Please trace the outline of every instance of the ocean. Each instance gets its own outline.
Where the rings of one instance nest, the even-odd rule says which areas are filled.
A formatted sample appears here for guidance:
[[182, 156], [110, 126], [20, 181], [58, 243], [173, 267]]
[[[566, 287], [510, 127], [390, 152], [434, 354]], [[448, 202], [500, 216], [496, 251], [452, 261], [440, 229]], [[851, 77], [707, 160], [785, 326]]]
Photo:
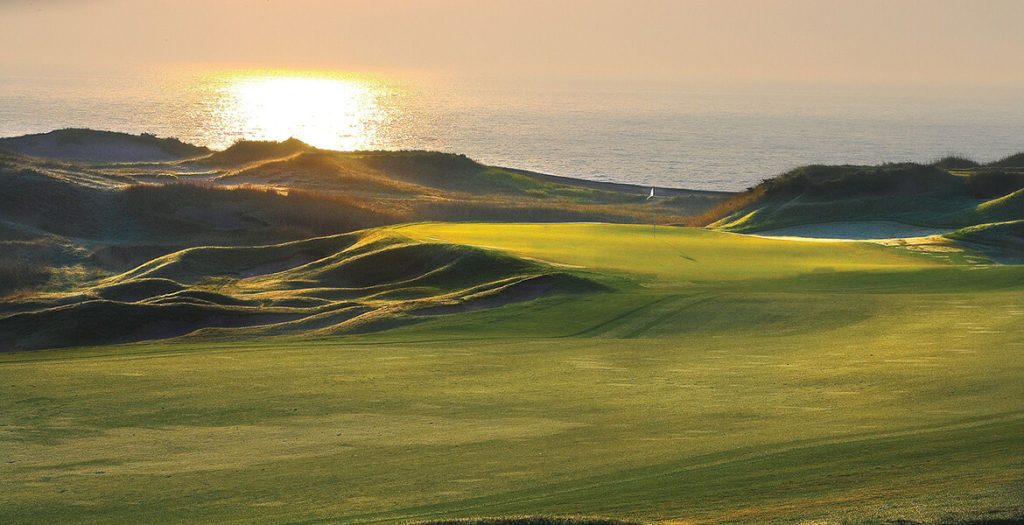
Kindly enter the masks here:
[[442, 79], [416, 76], [245, 70], [201, 72], [170, 70], [131, 74], [97, 75], [0, 73], [0, 137], [75, 127], [156, 134], [221, 149], [240, 139], [281, 140], [293, 136], [319, 147], [344, 150], [387, 149], [423, 149], [462, 153], [485, 163], [586, 179], [710, 190], [739, 190], [802, 164], [927, 162], [952, 153], [987, 162], [1024, 150], [1024, 95], [1008, 90], [936, 88], [851, 88], [832, 86], [730, 86], [571, 82], [554, 85], [539, 82]]

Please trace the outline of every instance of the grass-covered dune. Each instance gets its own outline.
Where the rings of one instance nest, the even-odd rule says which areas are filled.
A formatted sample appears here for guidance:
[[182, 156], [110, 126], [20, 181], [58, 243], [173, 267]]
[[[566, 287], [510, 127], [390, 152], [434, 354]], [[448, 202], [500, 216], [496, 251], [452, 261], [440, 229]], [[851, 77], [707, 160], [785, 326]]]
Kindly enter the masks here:
[[[650, 187], [634, 185], [590, 181], [546, 175], [527, 171], [482, 165], [463, 155], [424, 151], [382, 151], [338, 152], [314, 148], [294, 139], [282, 143], [242, 141], [221, 152], [188, 161], [191, 166], [219, 168], [218, 181], [231, 184], [248, 183], [320, 191], [342, 191], [350, 193], [385, 194], [396, 193], [414, 195], [427, 194], [465, 198], [483, 194], [511, 197], [561, 199], [582, 204], [631, 204], [648, 195]], [[700, 209], [729, 195], [723, 192], [659, 188], [659, 193], [672, 202], [660, 202], [669, 210]]]
[[116, 132], [69, 128], [43, 133], [12, 137], [0, 137], [0, 149], [36, 157], [95, 163], [118, 162], [143, 162], [177, 160], [209, 155], [211, 151], [206, 148], [188, 144], [172, 138], [159, 138], [151, 134], [135, 135]]
[[1002, 168], [1024, 168], [1024, 152], [1011, 155], [1003, 159], [988, 164], [989, 167]]
[[198, 249], [155, 260], [90, 291], [104, 301], [156, 303], [189, 291], [173, 304], [282, 300], [302, 309], [320, 300], [402, 304], [449, 290], [464, 290], [477, 271], [393, 276], [383, 288], [372, 289], [377, 262], [359, 271], [350, 251], [441, 246], [443, 253], [483, 254], [491, 279], [502, 280], [505, 270], [565, 273], [603, 285], [586, 293], [540, 295], [481, 308], [455, 309], [375, 332], [291, 331], [275, 337], [251, 328], [220, 328], [173, 340], [11, 353], [0, 356], [0, 480], [0, 521], [7, 523], [407, 523], [508, 516], [590, 516], [644, 523], [996, 523], [1024, 513], [1024, 448], [1022, 307], [1024, 267], [994, 264], [953, 252], [859, 242], [800, 242], [686, 228], [596, 224], [462, 224], [424, 223], [262, 249]]
[[0, 295], [44, 289], [64, 291], [188, 247], [271, 244], [354, 231], [382, 225], [429, 220], [528, 222], [588, 221], [631, 223], [652, 221], [681, 222], [712, 207], [731, 194], [659, 188], [662, 199], [646, 201], [650, 187], [592, 182], [482, 165], [463, 156], [431, 152], [343, 152], [319, 150], [294, 139], [282, 142], [241, 141], [224, 151], [213, 152], [170, 139], [86, 130], [61, 130], [46, 134], [0, 139]]
[[233, 337], [289, 333], [328, 334], [371, 331], [472, 309], [495, 307], [557, 293], [576, 293], [601, 290], [601, 285], [544, 263], [515, 258], [490, 250], [446, 243], [417, 242], [387, 231], [337, 235], [271, 246], [191, 248], [154, 259], [130, 271], [98, 282], [95, 286], [68, 293], [43, 294], [4, 302], [0, 310], [0, 351], [118, 343], [151, 339], [162, 339], [193, 333], [204, 328], [257, 328], [229, 333]]
[[943, 159], [931, 165], [906, 163], [877, 166], [805, 166], [768, 180], [724, 202], [706, 214], [704, 221], [718, 229], [737, 232], [764, 232], [819, 224], [854, 223], [888, 223], [902, 225], [912, 234], [915, 227], [921, 231], [932, 229], [945, 231], [992, 222], [1024, 219], [1024, 207], [1020, 206], [1020, 192], [1024, 186], [1024, 169], [1014, 166], [1011, 158], [982, 167], [965, 159]]
[[986, 253], [990, 257], [1001, 262], [1019, 264], [1024, 263], [1024, 220], [1010, 221], [990, 223], [959, 229], [944, 236], [973, 249]]

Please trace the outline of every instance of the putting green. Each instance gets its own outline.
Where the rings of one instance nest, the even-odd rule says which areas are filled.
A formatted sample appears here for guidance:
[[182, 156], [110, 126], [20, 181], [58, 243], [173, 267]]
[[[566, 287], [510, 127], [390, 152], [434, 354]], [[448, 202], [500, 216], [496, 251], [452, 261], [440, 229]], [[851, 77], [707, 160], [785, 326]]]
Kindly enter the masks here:
[[828, 242], [816, 243], [779, 240], [718, 232], [706, 229], [581, 223], [567, 224], [510, 224], [497, 227], [491, 224], [424, 223], [395, 228], [398, 232], [422, 241], [435, 240], [486, 247], [493, 247], [519, 255], [596, 271], [608, 271], [636, 276], [663, 285], [685, 284], [692, 281], [731, 280], [784, 277], [816, 271], [916, 268], [942, 264], [941, 261], [884, 248], [870, 243]]

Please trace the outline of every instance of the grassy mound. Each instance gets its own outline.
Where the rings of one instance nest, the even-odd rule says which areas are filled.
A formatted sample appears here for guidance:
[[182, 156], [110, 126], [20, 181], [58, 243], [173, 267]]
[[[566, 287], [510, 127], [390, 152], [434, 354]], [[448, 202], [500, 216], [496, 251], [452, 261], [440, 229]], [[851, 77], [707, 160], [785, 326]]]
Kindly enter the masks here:
[[289, 274], [290, 280], [310, 279], [337, 287], [368, 289], [403, 284], [415, 284], [421, 286], [435, 286], [445, 289], [466, 285], [483, 280], [489, 281], [510, 275], [532, 272], [537, 268], [537, 264], [481, 249], [451, 244], [428, 244], [408, 243], [398, 237], [386, 237], [370, 244], [361, 246], [328, 261], [318, 262], [317, 266]]
[[986, 200], [1002, 198], [1024, 186], [1024, 177], [1020, 173], [979, 168], [974, 171], [953, 173], [937, 165], [891, 164], [879, 166], [810, 166], [799, 168], [767, 181], [723, 203], [707, 214], [704, 220], [715, 228], [736, 232], [757, 232], [812, 224], [867, 221], [886, 221], [913, 226], [952, 229], [985, 222], [1024, 218], [1024, 208], [994, 206], [988, 211], [984, 210]]
[[983, 224], [960, 229], [945, 235], [945, 237], [982, 252], [991, 258], [1000, 262], [1017, 263], [1024, 263], [1024, 220], [1009, 221]]
[[23, 258], [0, 255], [0, 296], [40, 286], [50, 278], [51, 272], [49, 268]]
[[[318, 195], [300, 191], [284, 193], [260, 188], [234, 188], [205, 184], [189, 183], [136, 185], [124, 180], [120, 185], [86, 184], [40, 166], [4, 165], [0, 162], [0, 220], [12, 225], [12, 229], [104, 242], [112, 246], [144, 243], [149, 247], [206, 244], [236, 244], [283, 241], [358, 229], [395, 222], [396, 218], [389, 211], [372, 209], [363, 202], [339, 195]], [[133, 257], [130, 253], [114, 254], [114, 262], [121, 256]]]
[[[680, 223], [726, 197], [725, 193], [659, 189], [661, 199], [645, 201], [650, 188], [576, 180], [482, 165], [460, 155], [415, 151], [393, 152], [339, 152], [320, 150], [294, 140], [279, 143], [243, 141], [225, 150], [194, 159], [139, 163], [77, 162], [33, 157], [0, 149], [0, 243], [20, 242], [17, 259], [25, 259], [57, 276], [51, 279], [12, 276], [33, 291], [65, 291], [99, 277], [126, 271], [158, 257], [190, 247], [262, 245], [318, 237], [385, 225], [428, 220], [553, 222], [576, 221]], [[68, 143], [97, 140], [107, 134], [86, 132], [54, 132]], [[147, 144], [163, 144], [178, 156], [196, 152], [176, 149], [172, 143], [146, 136], [136, 139]]]
[[541, 182], [498, 169], [490, 169], [462, 155], [421, 151], [412, 151], [395, 154], [385, 153], [374, 153], [362, 155], [359, 162], [376, 171], [386, 173], [398, 180], [423, 186], [449, 191], [472, 193], [484, 191], [491, 193], [522, 193], [542, 186]]
[[340, 152], [312, 149], [299, 151], [266, 147], [245, 157], [246, 163], [221, 166], [215, 179], [218, 184], [253, 184], [330, 194], [342, 194], [372, 200], [400, 212], [405, 223], [423, 220], [552, 221], [597, 220], [615, 222], [646, 222], [656, 215], [661, 222], [683, 223], [689, 215], [702, 212], [729, 195], [725, 193], [667, 189], [661, 188], [659, 194], [664, 198], [649, 202], [644, 199], [651, 188], [631, 185], [590, 182], [483, 165], [461, 155], [424, 151], [378, 151]]
[[192, 158], [209, 154], [209, 149], [185, 143], [173, 138], [159, 138], [151, 134], [133, 135], [125, 133], [84, 129], [63, 129], [45, 133], [5, 138], [0, 138], [0, 148], [19, 153], [36, 157], [94, 162], [121, 162], [162, 161]]
[[978, 167], [979, 163], [971, 159], [957, 155], [950, 155], [937, 160], [930, 165], [945, 170], [954, 170], [974, 168]]
[[1020, 152], [988, 164], [989, 167], [1010, 168], [1024, 168], [1024, 152]]
[[99, 189], [58, 179], [36, 169], [21, 169], [12, 166], [0, 170], [0, 219], [19, 226], [23, 229], [29, 229], [45, 233], [78, 237], [93, 237], [100, 231], [101, 225], [96, 213], [96, 206], [103, 204], [105, 192]]
[[354, 162], [352, 155], [340, 155], [334, 152], [312, 150], [285, 157], [247, 165], [240, 169], [229, 171], [218, 177], [217, 181], [228, 184], [256, 184], [286, 188], [299, 188], [318, 191], [342, 191], [349, 195], [354, 194], [386, 194], [409, 195], [427, 193], [426, 188], [402, 182], [376, 170], [366, 169]]
[[92, 250], [85, 259], [83, 263], [106, 271], [121, 272], [134, 268], [148, 261], [174, 251], [180, 250], [184, 247], [173, 243], [164, 246], [144, 244], [127, 243], [123, 244], [102, 245]]
[[388, 231], [370, 231], [267, 246], [192, 248], [162, 256], [81, 293], [55, 295], [10, 302], [0, 320], [0, 350], [19, 350], [65, 346], [117, 343], [174, 337], [206, 329], [234, 329], [259, 326], [252, 334], [368, 332], [447, 314], [491, 308], [532, 300], [552, 294], [575, 294], [601, 290], [601, 286], [571, 273], [490, 250], [452, 244], [418, 242]]
[[291, 138], [283, 142], [269, 141], [257, 141], [243, 140], [235, 143], [223, 151], [215, 152], [194, 162], [202, 165], [223, 167], [228, 166], [237, 166], [256, 161], [282, 157], [314, 149], [298, 139]]
[[154, 339], [162, 339], [183, 335], [205, 327], [240, 327], [286, 321], [299, 317], [297, 313], [284, 310], [278, 311], [262, 308], [247, 309], [206, 304], [171, 304], [127, 303], [99, 300], [88, 300], [79, 303], [30, 312], [19, 313], [0, 318], [0, 351], [5, 351], [121, 343]]
[[188, 284], [193, 284], [212, 279], [231, 278], [237, 279], [284, 271], [336, 253], [349, 247], [360, 239], [359, 234], [344, 234], [275, 245], [248, 247], [202, 247], [186, 249], [155, 259], [112, 279], [112, 283], [145, 278], [164, 278]]
[[908, 163], [873, 167], [851, 166], [831, 166], [815, 165], [798, 168], [778, 177], [762, 182], [767, 196], [794, 196], [805, 194], [828, 198], [843, 198], [862, 195], [916, 195], [939, 192], [955, 192], [961, 185], [961, 181], [955, 176], [934, 167]]
[[[415, 195], [433, 197], [465, 199], [482, 196], [533, 199], [570, 199], [580, 204], [638, 203], [649, 189], [626, 185], [578, 184], [569, 179], [561, 179], [523, 171], [499, 168], [480, 164], [463, 155], [424, 151], [397, 151], [338, 152], [321, 150], [307, 150], [279, 156], [263, 156], [259, 162], [251, 162], [238, 169], [227, 169], [216, 181], [229, 184], [259, 184], [323, 192], [340, 192], [393, 197]], [[692, 204], [684, 200], [674, 205]]]
[[[27, 167], [0, 163], [0, 251], [7, 269], [1, 294], [25, 288], [61, 291], [99, 276], [126, 271], [153, 259], [191, 246], [268, 244], [356, 230], [395, 222], [397, 218], [388, 209], [370, 209], [364, 202], [338, 195], [319, 195], [301, 191], [280, 192], [259, 188], [234, 188], [197, 184], [131, 185], [86, 184], [63, 176], [62, 172], [32, 164]], [[18, 270], [15, 265], [34, 271], [28, 273]], [[45, 273], [60, 276], [48, 280]]]
[[107, 300], [125, 302], [132, 302], [177, 292], [185, 289], [183, 286], [172, 280], [155, 278], [142, 278], [121, 282], [98, 288], [95, 292], [99, 297]]
[[1004, 196], [983, 202], [976, 207], [976, 211], [977, 215], [989, 221], [1005, 221], [1021, 219], [1024, 208], [1024, 189], [1020, 189]]
[[1003, 196], [1018, 190], [1024, 188], [1024, 171], [995, 170], [983, 169], [970, 172], [966, 174], [968, 189], [973, 196], [980, 198], [991, 198]]
[[233, 244], [275, 242], [354, 230], [394, 222], [395, 218], [387, 211], [370, 208], [363, 202], [337, 195], [320, 195], [299, 191], [291, 191], [285, 194], [263, 188], [227, 188], [208, 185], [184, 184], [129, 186], [116, 196], [128, 216], [151, 234], [139, 238], [162, 238], [181, 242], [191, 239], [190, 246], [199, 242]]

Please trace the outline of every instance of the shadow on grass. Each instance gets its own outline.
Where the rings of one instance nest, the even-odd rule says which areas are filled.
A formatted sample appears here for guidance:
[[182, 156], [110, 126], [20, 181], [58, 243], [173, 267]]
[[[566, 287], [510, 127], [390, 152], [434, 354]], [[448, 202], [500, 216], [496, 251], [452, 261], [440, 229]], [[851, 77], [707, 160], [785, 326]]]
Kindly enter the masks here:
[[554, 516], [507, 516], [505, 517], [489, 517], [442, 520], [423, 522], [418, 525], [639, 525], [640, 522], [634, 522], [605, 518], [596, 517]]
[[856, 520], [844, 521], [842, 525], [1020, 525], [1024, 524], [1024, 514], [1020, 514], [1012, 517], [990, 518], [963, 518], [943, 519], [933, 522], [925, 522], [910, 520], [899, 519], [895, 520], [879, 520], [875, 519], [865, 520]]
[[[488, 517], [430, 521], [417, 523], [416, 525], [640, 525], [640, 522], [628, 521], [597, 517], [575, 516], [508, 516], [504, 517]], [[842, 521], [843, 525], [1020, 525], [1024, 524], [1024, 513], [1013, 517], [987, 518], [945, 519], [934, 522], [922, 522], [902, 519], [890, 520], [869, 519], [865, 520], [850, 520]]]

